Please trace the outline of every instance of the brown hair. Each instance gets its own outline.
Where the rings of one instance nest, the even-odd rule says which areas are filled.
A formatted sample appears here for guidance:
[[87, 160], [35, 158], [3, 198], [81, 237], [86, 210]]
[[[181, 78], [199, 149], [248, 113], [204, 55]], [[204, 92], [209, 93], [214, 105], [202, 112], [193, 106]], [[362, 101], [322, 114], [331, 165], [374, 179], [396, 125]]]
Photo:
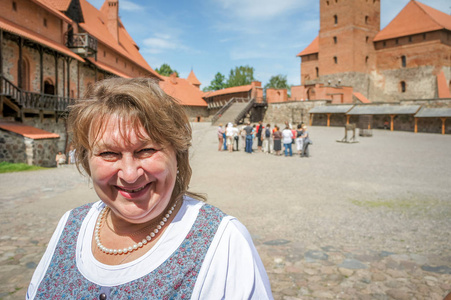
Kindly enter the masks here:
[[164, 146], [170, 145], [174, 150], [176, 154], [178, 173], [172, 195], [172, 199], [180, 197], [187, 194], [201, 200], [205, 200], [204, 196], [187, 192], [192, 173], [189, 163], [189, 148], [191, 144], [192, 132], [188, 118], [182, 106], [173, 98], [164, 93], [155, 80], [144, 78], [127, 79], [119, 78], [112, 78], [100, 81], [89, 88], [83, 100], [78, 101], [75, 105], [71, 106], [68, 118], [68, 125], [72, 134], [72, 141], [76, 150], [76, 164], [79, 171], [83, 168], [90, 177], [89, 160], [89, 155], [97, 139], [102, 136], [109, 119], [113, 116], [117, 117], [122, 137], [128, 137], [124, 123], [129, 122], [139, 138], [143, 137], [138, 128], [142, 126], [153, 141]]

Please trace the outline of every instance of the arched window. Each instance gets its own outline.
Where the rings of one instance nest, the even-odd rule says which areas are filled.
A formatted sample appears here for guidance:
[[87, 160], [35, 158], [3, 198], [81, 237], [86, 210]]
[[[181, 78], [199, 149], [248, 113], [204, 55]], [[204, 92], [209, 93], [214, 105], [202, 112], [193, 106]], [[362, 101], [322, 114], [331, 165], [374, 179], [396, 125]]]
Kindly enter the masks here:
[[404, 69], [406, 66], [406, 56], [404, 55], [402, 56], [401, 57], [401, 65]]
[[22, 57], [22, 60], [20, 65], [20, 60], [18, 60], [18, 72], [20, 72], [21, 83], [20, 81], [19, 83], [19, 87], [25, 90], [30, 90], [30, 66], [29, 61], [26, 57]]
[[365, 24], [368, 24], [369, 18], [368, 16], [365, 16]]
[[401, 81], [400, 83], [400, 87], [401, 93], [405, 93], [406, 91], [406, 85], [405, 81]]
[[369, 58], [369, 56], [366, 56], [365, 60], [365, 64], [368, 64]]
[[[319, 68], [317, 67], [315, 68], [316, 74], [317, 79], [319, 76]], [[450, 84], [451, 84], [451, 83], [450, 82]]]
[[53, 83], [50, 79], [46, 79], [44, 82], [44, 94], [53, 95], [55, 95], [55, 87]]
[[335, 55], [333, 58], [335, 64], [339, 63], [338, 62], [338, 59]]
[[337, 44], [337, 38], [335, 35], [333, 38], [334, 44]]
[[334, 15], [334, 24], [338, 24], [338, 16], [336, 15]]

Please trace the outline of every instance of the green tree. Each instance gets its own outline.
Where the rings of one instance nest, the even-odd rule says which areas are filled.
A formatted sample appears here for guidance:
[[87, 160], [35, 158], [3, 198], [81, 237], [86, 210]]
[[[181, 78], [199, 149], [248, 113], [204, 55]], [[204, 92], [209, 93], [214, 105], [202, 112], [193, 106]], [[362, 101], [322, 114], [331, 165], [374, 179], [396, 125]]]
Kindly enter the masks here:
[[254, 74], [254, 68], [247, 65], [245, 66], [235, 67], [235, 69], [231, 69], [229, 77], [227, 81], [227, 87], [230, 87], [246, 85], [252, 84], [250, 83], [255, 80], [254, 77], [253, 72]]
[[289, 84], [287, 82], [287, 76], [282, 75], [278, 74], [280, 75], [272, 76], [269, 81], [264, 87], [267, 88], [281, 89], [285, 89], [289, 90], [291, 88]]
[[213, 80], [211, 82], [209, 86], [204, 88], [203, 91], [214, 91], [222, 89], [227, 87], [225, 81], [226, 79], [224, 75], [219, 72], [217, 72]]
[[169, 76], [174, 73], [176, 73], [176, 76], [179, 77], [179, 73], [175, 70], [172, 69], [167, 63], [163, 63], [160, 67], [161, 68], [156, 68], [155, 71], [161, 75], [165, 76]]

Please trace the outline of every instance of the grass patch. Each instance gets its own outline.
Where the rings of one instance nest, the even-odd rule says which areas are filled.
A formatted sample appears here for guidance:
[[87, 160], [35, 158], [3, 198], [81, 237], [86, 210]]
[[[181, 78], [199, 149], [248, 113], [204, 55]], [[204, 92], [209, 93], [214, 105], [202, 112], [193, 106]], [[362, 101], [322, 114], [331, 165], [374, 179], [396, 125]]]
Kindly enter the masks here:
[[37, 166], [29, 165], [22, 163], [16, 163], [0, 162], [0, 173], [4, 173], [17, 172], [26, 171], [43, 170], [47, 168]]
[[394, 200], [395, 199], [391, 200], [369, 200], [365, 201], [359, 200], [351, 200], [351, 204], [352, 203], [357, 206], [371, 208], [379, 208], [400, 209], [408, 209], [413, 207], [418, 206], [418, 203], [414, 203], [417, 201], [407, 200], [398, 200], [400, 199]]

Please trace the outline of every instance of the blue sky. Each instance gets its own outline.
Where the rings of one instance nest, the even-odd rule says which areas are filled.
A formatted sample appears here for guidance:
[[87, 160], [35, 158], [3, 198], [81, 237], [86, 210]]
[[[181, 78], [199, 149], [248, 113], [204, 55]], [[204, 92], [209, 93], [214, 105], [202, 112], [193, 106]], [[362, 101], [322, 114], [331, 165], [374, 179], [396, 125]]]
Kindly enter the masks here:
[[[243, 65], [254, 67], [254, 77], [265, 85], [271, 76], [281, 74], [286, 76], [290, 85], [300, 85], [300, 58], [295, 56], [301, 51], [316, 37], [319, 31], [319, 0], [193, 0], [189, 1], [171, 0], [167, 1], [157, 0], [119, 0], [119, 15], [129, 33], [139, 46], [141, 53], [152, 68], [157, 68], [166, 63], [179, 72], [181, 78], [186, 78], [192, 68], [202, 84], [201, 88], [208, 86], [216, 73], [220, 72], [227, 77], [232, 68]], [[381, 29], [385, 27], [402, 9], [411, 0], [381, 0]], [[447, 13], [451, 14], [451, 3], [447, 0], [419, 1]], [[87, 0], [99, 9], [105, 0]]]

